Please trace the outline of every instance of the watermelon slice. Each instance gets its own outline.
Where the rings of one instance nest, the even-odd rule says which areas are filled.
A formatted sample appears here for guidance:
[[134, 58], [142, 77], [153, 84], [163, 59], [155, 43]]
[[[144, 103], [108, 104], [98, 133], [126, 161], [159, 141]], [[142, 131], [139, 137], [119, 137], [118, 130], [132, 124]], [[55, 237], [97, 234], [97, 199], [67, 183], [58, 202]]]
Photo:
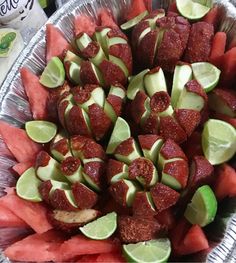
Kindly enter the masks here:
[[203, 231], [199, 225], [193, 225], [189, 230], [185, 236], [183, 241], [179, 248], [179, 252], [180, 251], [182, 255], [186, 255], [196, 253], [209, 248], [208, 240], [207, 239]]
[[15, 194], [8, 194], [0, 198], [0, 204], [5, 207], [9, 209], [17, 216], [27, 223], [34, 231], [38, 233], [42, 233], [47, 231], [51, 229], [52, 227], [47, 218], [47, 209], [40, 203], [35, 203], [24, 200], [20, 198]]
[[222, 82], [223, 86], [227, 87], [232, 86], [235, 80], [236, 64], [236, 46], [225, 53], [222, 59]]
[[86, 33], [91, 37], [94, 33], [97, 26], [97, 25], [93, 19], [92, 18], [85, 15], [80, 15], [76, 17], [74, 21], [74, 32], [75, 36], [76, 36], [82, 32]]
[[66, 241], [61, 245], [59, 252], [58, 252], [61, 256], [60, 260], [63, 261], [69, 260], [75, 257], [76, 256], [90, 254], [109, 253], [113, 253], [119, 251], [120, 247], [117, 243], [111, 240], [100, 240], [102, 241], [96, 240], [92, 240], [85, 237], [81, 235], [77, 235]]
[[93, 254], [95, 255], [85, 255], [79, 258], [76, 262], [77, 263], [89, 262], [91, 263], [98, 262], [96, 261], [99, 255], [97, 254]]
[[34, 234], [29, 236], [24, 239], [17, 242], [8, 247], [3, 253], [11, 260], [27, 262], [30, 261], [40, 262], [51, 261], [57, 261], [59, 256], [58, 251], [60, 246], [64, 240], [62, 236], [57, 232], [53, 230], [40, 234]]
[[46, 107], [49, 94], [48, 90], [42, 86], [39, 82], [39, 77], [32, 73], [29, 69], [25, 68], [21, 68], [20, 72], [23, 85], [30, 104], [30, 108], [34, 119], [40, 120], [42, 119], [43, 120], [47, 119], [47, 109]]
[[105, 262], [103, 263], [107, 262], [120, 263], [126, 262], [126, 261], [121, 254], [122, 253], [105, 253], [101, 254], [97, 257], [96, 262]]
[[214, 6], [206, 15], [202, 20], [203, 21], [213, 25], [215, 29], [215, 31], [216, 31], [219, 25], [219, 13], [220, 11], [218, 6]]
[[30, 161], [28, 162], [18, 163], [13, 166], [12, 169], [19, 175], [23, 174], [27, 169], [33, 166], [34, 166], [34, 162]]
[[152, 0], [144, 0], [144, 1], [146, 8], [150, 14], [152, 11]]
[[0, 227], [23, 227], [27, 228], [28, 226], [24, 221], [13, 213], [9, 209], [5, 207], [0, 204]]
[[114, 20], [114, 19], [110, 11], [110, 10], [103, 8], [102, 10], [101, 8], [98, 14], [99, 20], [101, 26], [115, 28], [119, 28], [119, 27]]
[[3, 121], [0, 121], [0, 133], [2, 137], [8, 148], [14, 156], [18, 162], [22, 162], [24, 163], [28, 162], [32, 162], [36, 159], [35, 158], [38, 153], [42, 148], [42, 146], [34, 142], [29, 138], [24, 130], [13, 126]]
[[213, 40], [211, 52], [210, 57], [209, 59], [211, 63], [215, 65], [216, 67], [221, 68], [222, 57], [224, 54], [226, 46], [227, 36], [225, 32], [217, 32], [214, 37]]
[[52, 57], [56, 56], [61, 57], [63, 54], [64, 50], [72, 49], [70, 45], [65, 38], [61, 31], [53, 25], [51, 24], [47, 24], [46, 27], [46, 61], [48, 62]]
[[127, 20], [129, 20], [137, 16], [147, 10], [146, 6], [145, 5], [145, 1], [143, 0], [132, 0], [132, 2], [130, 8], [126, 17], [127, 17]]
[[217, 179], [216, 180], [214, 187], [214, 191], [217, 198], [218, 199], [220, 200], [226, 197], [235, 197], [236, 195], [236, 172], [234, 168], [227, 164], [224, 164], [216, 168]]

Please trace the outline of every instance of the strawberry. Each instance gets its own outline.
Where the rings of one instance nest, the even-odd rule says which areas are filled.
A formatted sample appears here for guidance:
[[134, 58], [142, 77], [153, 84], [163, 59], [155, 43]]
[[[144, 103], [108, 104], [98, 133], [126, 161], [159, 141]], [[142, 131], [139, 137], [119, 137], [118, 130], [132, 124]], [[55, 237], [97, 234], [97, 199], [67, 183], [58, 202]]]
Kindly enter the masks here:
[[133, 119], [135, 123], [139, 125], [142, 119], [143, 114], [146, 112], [145, 103], [148, 99], [148, 97], [145, 92], [141, 91], [139, 91], [136, 95], [134, 99], [131, 104], [131, 114]]
[[160, 151], [160, 154], [167, 160], [175, 158], [181, 158], [185, 160], [187, 160], [187, 158], [183, 151], [182, 150], [173, 140], [169, 139], [168, 139], [163, 145]]
[[147, 241], [152, 239], [156, 237], [159, 233], [161, 229], [159, 223], [155, 220], [148, 219], [135, 217], [127, 216], [120, 216], [118, 220], [118, 231], [120, 238], [123, 243], [136, 243], [142, 241]]
[[150, 192], [157, 211], [160, 212], [174, 205], [175, 205], [179, 198], [180, 194], [174, 190], [167, 186], [160, 183], [158, 183], [153, 187], [151, 188]]

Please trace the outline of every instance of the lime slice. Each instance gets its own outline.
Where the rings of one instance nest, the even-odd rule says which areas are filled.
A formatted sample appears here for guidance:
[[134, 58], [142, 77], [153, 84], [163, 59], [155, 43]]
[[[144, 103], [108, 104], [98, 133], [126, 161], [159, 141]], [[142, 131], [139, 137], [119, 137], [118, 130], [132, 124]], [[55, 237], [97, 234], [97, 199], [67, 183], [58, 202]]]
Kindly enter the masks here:
[[177, 8], [181, 15], [191, 20], [196, 20], [201, 18], [205, 16], [210, 10], [212, 6], [213, 5], [212, 0], [176, 0]]
[[205, 123], [202, 135], [202, 145], [203, 151], [205, 156], [212, 165], [215, 165], [223, 163], [229, 160], [233, 157], [236, 152], [236, 131], [234, 127], [226, 122], [219, 120], [211, 119]]
[[40, 78], [39, 82], [46, 87], [51, 88], [55, 88], [60, 86], [63, 85], [63, 84], [65, 80], [65, 72], [63, 64], [61, 60], [57, 57], [53, 57], [48, 63], [43, 72]]
[[131, 134], [129, 125], [128, 124], [125, 120], [120, 117], [118, 117], [116, 122], [112, 133], [107, 147], [106, 152], [108, 154], [112, 154], [115, 150], [118, 145], [125, 140], [129, 138], [130, 138]]
[[101, 240], [106, 239], [112, 235], [115, 231], [117, 227], [117, 214], [114, 212], [113, 212], [101, 217], [94, 221], [85, 225], [85, 226], [79, 228], [82, 233], [89, 238], [97, 240]]
[[41, 182], [37, 177], [35, 173], [35, 169], [32, 167], [28, 169], [20, 176], [20, 177], [17, 182], [16, 187], [16, 191], [18, 196], [26, 200], [34, 202], [38, 202], [42, 201], [41, 195], [40, 194], [38, 188], [40, 186]]
[[127, 30], [132, 28], [139, 23], [142, 19], [148, 15], [148, 11], [145, 11], [139, 14], [139, 15], [124, 23], [120, 26], [122, 30]]
[[218, 68], [211, 64], [206, 62], [199, 62], [197, 63], [193, 63], [192, 66], [193, 74], [195, 79], [201, 84], [205, 91], [205, 92], [209, 92], [216, 87], [219, 81], [221, 72]]
[[171, 245], [169, 239], [165, 238], [159, 238], [161, 239], [157, 239], [144, 242], [140, 242], [135, 244], [131, 244], [123, 245], [123, 250], [124, 254], [127, 259], [128, 262], [139, 262], [137, 263], [149, 262], [156, 263], [167, 262], [171, 252]]
[[206, 226], [214, 220], [217, 210], [217, 201], [213, 191], [212, 190], [208, 185], [205, 185], [201, 187], [197, 189], [197, 190], [193, 196], [191, 202], [187, 207], [184, 215], [187, 220], [191, 223], [200, 225], [202, 227]]
[[25, 127], [26, 132], [29, 137], [34, 141], [38, 143], [47, 143], [53, 139], [56, 134], [57, 131], [57, 127], [54, 123], [46, 121], [42, 121], [38, 120], [40, 121], [32, 121], [26, 122]]

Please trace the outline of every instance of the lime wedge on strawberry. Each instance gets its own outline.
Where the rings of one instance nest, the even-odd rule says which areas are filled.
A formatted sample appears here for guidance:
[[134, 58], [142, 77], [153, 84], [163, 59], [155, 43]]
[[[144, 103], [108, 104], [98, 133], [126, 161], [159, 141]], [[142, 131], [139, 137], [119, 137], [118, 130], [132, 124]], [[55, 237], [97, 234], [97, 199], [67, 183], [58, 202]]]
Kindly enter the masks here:
[[32, 167], [28, 169], [20, 176], [20, 177], [17, 182], [16, 187], [16, 191], [18, 196], [26, 200], [34, 202], [38, 202], [42, 201], [41, 195], [40, 194], [38, 188], [41, 183], [41, 182], [37, 177], [35, 171], [36, 170]]
[[47, 143], [53, 139], [56, 134], [57, 130], [57, 126], [54, 123], [46, 121], [40, 121], [42, 120], [36, 121], [37, 120], [33, 121], [26, 122], [25, 127], [26, 132], [29, 137], [34, 141], [40, 143]]
[[209, 92], [213, 89], [215, 88], [219, 81], [221, 72], [219, 69], [210, 63], [206, 62], [196, 62], [198, 63], [194, 63], [191, 65], [192, 67], [194, 77], [202, 86], [205, 91], [205, 92]]
[[79, 228], [82, 233], [89, 238], [97, 240], [101, 240], [106, 239], [112, 235], [115, 231], [117, 227], [117, 214], [114, 212], [112, 212], [108, 214], [99, 218], [92, 222], [87, 224], [84, 226]]
[[209, 12], [212, 6], [213, 5], [212, 0], [176, 0], [176, 2], [177, 8], [181, 15], [188, 19], [193, 20], [201, 19], [203, 17]]
[[63, 85], [63, 84], [65, 80], [65, 71], [64, 66], [61, 60], [57, 57], [53, 57], [48, 63], [43, 72], [40, 78], [39, 82], [46, 87], [51, 88], [55, 88], [60, 86]]
[[200, 225], [202, 227], [206, 226], [214, 220], [217, 210], [217, 201], [213, 191], [212, 190], [208, 185], [205, 185], [201, 187], [197, 189], [197, 190], [193, 196], [191, 202], [187, 207], [184, 215], [187, 220], [191, 223]]
[[169, 239], [165, 238], [159, 238], [161, 239], [156, 239], [148, 241], [136, 243], [137, 244], [131, 244], [123, 245], [123, 251], [126, 258], [128, 262], [149, 262], [156, 263], [167, 262], [171, 252], [171, 245]]
[[115, 150], [118, 145], [122, 142], [127, 139], [131, 136], [130, 128], [128, 124], [125, 120], [120, 117], [118, 117], [115, 124], [114, 128], [109, 141], [106, 151], [107, 154], [111, 154], [114, 153]]
[[226, 122], [219, 120], [214, 119], [210, 119], [205, 123], [204, 128], [202, 134], [202, 145], [203, 151], [205, 156], [212, 165], [215, 165], [223, 163], [229, 160], [233, 157], [236, 152], [236, 131], [234, 127]]

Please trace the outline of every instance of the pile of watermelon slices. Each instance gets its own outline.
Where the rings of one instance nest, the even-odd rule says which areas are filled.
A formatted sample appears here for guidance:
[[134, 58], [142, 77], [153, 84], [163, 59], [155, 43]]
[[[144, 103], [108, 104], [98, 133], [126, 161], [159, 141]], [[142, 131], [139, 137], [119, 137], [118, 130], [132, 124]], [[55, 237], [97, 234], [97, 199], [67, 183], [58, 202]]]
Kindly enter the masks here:
[[[0, 120], [0, 135], [17, 162], [13, 167], [16, 176], [20, 176], [33, 166], [41, 183], [39, 189], [43, 202], [30, 202], [19, 197], [14, 188], [6, 188], [6, 195], [0, 198], [0, 228], [26, 229], [28, 236], [14, 243], [5, 249], [4, 254], [11, 260], [26, 262], [30, 261], [81, 262], [127, 262], [122, 253], [122, 244], [139, 242], [157, 238], [164, 233], [171, 241], [172, 249], [171, 260], [180, 260], [182, 256], [190, 255], [202, 251], [210, 251], [211, 245], [204, 228], [196, 224], [192, 225], [183, 215], [186, 207], [198, 187], [206, 184], [210, 185], [218, 201], [236, 196], [236, 171], [228, 162], [214, 167], [204, 156], [201, 144], [201, 136], [204, 124], [210, 118], [222, 120], [236, 128], [236, 94], [235, 90], [236, 50], [235, 43], [228, 43], [226, 33], [218, 31], [218, 7], [213, 7], [207, 15], [198, 22], [192, 23], [180, 16], [175, 3], [171, 4], [168, 11], [152, 9], [151, 0], [133, 0], [130, 8], [123, 18], [124, 22], [133, 19], [145, 12], [146, 16], [130, 31], [123, 32], [114, 20], [110, 11], [105, 9], [98, 10], [98, 22], [85, 15], [76, 16], [74, 23], [74, 39], [69, 43], [58, 28], [50, 24], [46, 25], [46, 62], [57, 56], [65, 67], [66, 79], [62, 85], [51, 90], [40, 83], [40, 78], [27, 68], [22, 68], [20, 74], [34, 120], [42, 120], [54, 122], [62, 131], [49, 144], [39, 144], [30, 139], [25, 131]], [[210, 93], [206, 93], [196, 80], [189, 80], [185, 87], [187, 93], [193, 93], [201, 99], [200, 108], [194, 109], [183, 109], [174, 106], [169, 93], [174, 69], [199, 61], [211, 63], [221, 70], [220, 82]], [[95, 240], [85, 237], [78, 231], [80, 226], [112, 211], [118, 214], [118, 228], [114, 235], [105, 240]], [[86, 220], [73, 224], [54, 219], [56, 214], [61, 211], [65, 214], [78, 213], [87, 210]], [[199, 40], [202, 52], [196, 51], [197, 46], [193, 39], [204, 26], [208, 28], [206, 34], [209, 38]], [[116, 125], [122, 119], [127, 125], [128, 134], [119, 141], [119, 135], [116, 131]], [[182, 37], [175, 51], [167, 45], [172, 45], [173, 35]], [[156, 42], [159, 33], [164, 27], [166, 35], [162, 36], [157, 50]], [[157, 23], [155, 28], [146, 24], [148, 20], [156, 19]], [[156, 88], [155, 83], [164, 84]], [[218, 101], [217, 105], [211, 102]], [[152, 198], [153, 204], [148, 201]], [[130, 191], [136, 195], [130, 195]]]

